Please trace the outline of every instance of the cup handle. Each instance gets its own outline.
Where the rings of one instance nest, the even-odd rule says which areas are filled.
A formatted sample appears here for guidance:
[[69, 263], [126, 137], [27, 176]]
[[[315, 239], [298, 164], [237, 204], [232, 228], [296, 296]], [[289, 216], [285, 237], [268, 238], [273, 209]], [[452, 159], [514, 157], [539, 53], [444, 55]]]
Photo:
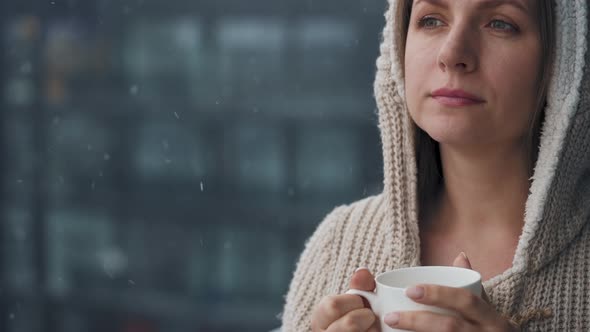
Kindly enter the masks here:
[[374, 292], [370, 292], [361, 290], [353, 289], [351, 289], [346, 292], [346, 294], [357, 295], [361, 296], [366, 299], [370, 303], [371, 307], [371, 308], [375, 314], [380, 315], [380, 311], [378, 298], [376, 294]]

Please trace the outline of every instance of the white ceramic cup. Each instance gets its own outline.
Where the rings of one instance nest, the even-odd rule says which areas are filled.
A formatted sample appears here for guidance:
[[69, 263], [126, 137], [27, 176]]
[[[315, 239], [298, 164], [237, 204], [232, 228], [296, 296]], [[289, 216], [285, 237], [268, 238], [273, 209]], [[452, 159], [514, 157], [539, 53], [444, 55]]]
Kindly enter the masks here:
[[402, 268], [380, 274], [375, 278], [376, 284], [376, 288], [375, 292], [369, 292], [355, 289], [351, 289], [345, 293], [359, 295], [368, 300], [374, 313], [379, 317], [382, 332], [401, 332], [405, 330], [391, 328], [384, 323], [383, 319], [388, 313], [400, 311], [429, 311], [451, 315], [456, 314], [448, 310], [416, 303], [405, 295], [405, 289], [412, 286], [420, 284], [432, 284], [466, 289], [470, 291], [474, 294], [481, 297], [482, 289], [481, 280], [481, 276], [478, 272], [468, 269], [456, 267], [442, 266], [420, 266], [416, 267]]

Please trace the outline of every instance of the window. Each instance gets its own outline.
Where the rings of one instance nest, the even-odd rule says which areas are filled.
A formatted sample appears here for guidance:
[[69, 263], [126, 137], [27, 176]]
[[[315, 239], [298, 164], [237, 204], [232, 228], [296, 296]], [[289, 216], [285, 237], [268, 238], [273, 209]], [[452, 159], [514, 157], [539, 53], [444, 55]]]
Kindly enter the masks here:
[[278, 327], [285, 294], [304, 242], [331, 208], [381, 191], [381, 153], [372, 90], [384, 1], [366, 2], [362, 9], [356, 1], [253, 1], [218, 0], [56, 1], [12, 1], [0, 15], [1, 104], [0, 131], [2, 206], [0, 276], [4, 292], [0, 300], [0, 330], [9, 332], [150, 331], [267, 331]]

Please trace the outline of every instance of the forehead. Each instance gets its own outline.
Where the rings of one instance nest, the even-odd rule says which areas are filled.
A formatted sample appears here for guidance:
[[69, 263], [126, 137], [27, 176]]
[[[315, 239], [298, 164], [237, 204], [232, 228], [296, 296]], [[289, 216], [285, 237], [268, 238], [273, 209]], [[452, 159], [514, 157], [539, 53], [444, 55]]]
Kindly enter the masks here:
[[533, 10], [535, 1], [540, 1], [538, 0], [414, 0], [413, 3], [414, 6], [421, 4], [426, 4], [426, 3], [440, 7], [446, 7], [453, 3], [462, 6], [466, 3], [472, 3], [475, 7], [484, 9], [487, 8], [492, 8], [502, 6], [510, 6], [515, 8], [528, 14]]

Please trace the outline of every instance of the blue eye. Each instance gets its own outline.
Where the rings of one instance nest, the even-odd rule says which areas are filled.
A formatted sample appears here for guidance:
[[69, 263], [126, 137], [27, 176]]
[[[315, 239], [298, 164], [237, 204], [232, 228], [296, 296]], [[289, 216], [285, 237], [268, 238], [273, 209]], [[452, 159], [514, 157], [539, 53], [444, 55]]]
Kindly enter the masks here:
[[518, 28], [511, 24], [501, 20], [493, 20], [489, 25], [492, 29], [497, 30], [504, 32], [514, 32], [518, 31]]
[[428, 16], [420, 19], [418, 23], [419, 27], [423, 27], [428, 29], [432, 29], [442, 25], [442, 21], [433, 17], [428, 17]]

